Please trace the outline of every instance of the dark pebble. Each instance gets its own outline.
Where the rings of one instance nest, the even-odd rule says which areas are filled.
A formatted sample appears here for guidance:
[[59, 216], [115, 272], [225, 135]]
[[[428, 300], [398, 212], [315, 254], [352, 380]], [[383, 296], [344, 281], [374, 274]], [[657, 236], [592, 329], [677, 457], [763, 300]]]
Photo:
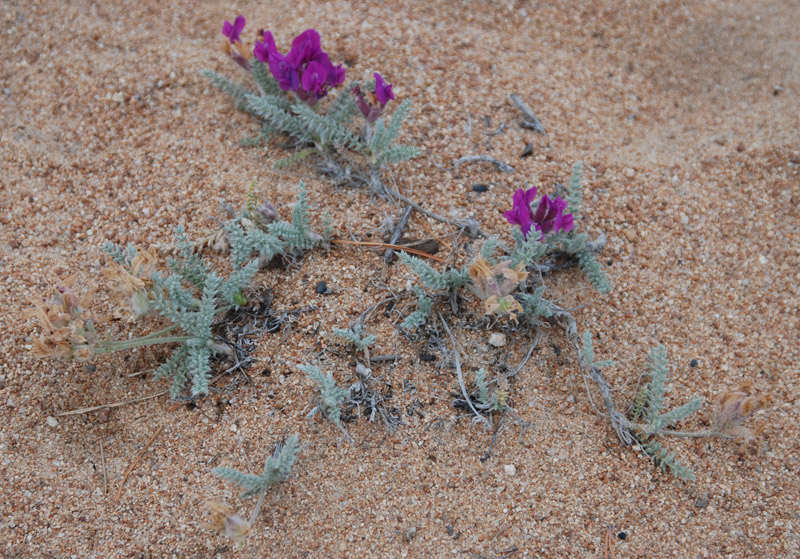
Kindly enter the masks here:
[[326, 293], [328, 289], [325, 281], [319, 281], [315, 288], [316, 293], [321, 294], [322, 294]]
[[484, 184], [474, 184], [472, 188], [473, 191], [479, 193], [483, 193], [488, 191], [488, 186]]
[[435, 356], [431, 354], [423, 353], [424, 354], [420, 354], [420, 360], [424, 362], [432, 362], [436, 360]]
[[698, 363], [699, 362], [695, 359], [692, 359], [690, 363], [690, 367], [697, 367]]
[[622, 531], [617, 534], [618, 539], [623, 540], [623, 541], [627, 539], [627, 533], [624, 531]]

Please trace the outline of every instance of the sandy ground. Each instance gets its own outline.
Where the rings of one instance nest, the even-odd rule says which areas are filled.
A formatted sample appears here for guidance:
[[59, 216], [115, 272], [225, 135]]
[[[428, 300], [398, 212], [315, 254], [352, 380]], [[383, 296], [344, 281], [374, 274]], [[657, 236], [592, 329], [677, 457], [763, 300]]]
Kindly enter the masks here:
[[[3, 557], [548, 557], [610, 557], [605, 536], [611, 530], [614, 558], [713, 557], [800, 557], [798, 418], [800, 335], [800, 112], [800, 3], [788, 1], [419, 2], [378, 3], [123, 1], [108, 2], [1, 2], [0, 7], [0, 166], [0, 292], [6, 301], [0, 317], [0, 551]], [[327, 365], [344, 384], [352, 366], [330, 335], [410, 277], [401, 266], [383, 267], [380, 253], [348, 248], [310, 254], [295, 266], [259, 275], [281, 311], [300, 311], [287, 335], [264, 335], [249, 375], [224, 378], [194, 407], [172, 405], [163, 397], [101, 413], [45, 419], [68, 410], [149, 395], [165, 388], [146, 378], [165, 352], [141, 351], [96, 360], [95, 367], [34, 360], [28, 352], [37, 328], [21, 316], [29, 301], [74, 272], [87, 284], [101, 279], [103, 241], [165, 244], [180, 221], [197, 236], [214, 229], [223, 200], [237, 206], [250, 180], [287, 216], [300, 177], [308, 183], [314, 216], [330, 210], [338, 238], [376, 239], [385, 216], [399, 211], [361, 192], [334, 188], [303, 166], [281, 176], [271, 170], [281, 148], [241, 149], [236, 141], [256, 128], [197, 73], [205, 67], [236, 75], [237, 69], [218, 51], [221, 21], [246, 13], [251, 26], [274, 29], [281, 47], [306, 27], [318, 28], [335, 61], [347, 61], [349, 79], [379, 69], [416, 108], [405, 139], [425, 149], [421, 158], [393, 170], [399, 187], [422, 203], [454, 216], [472, 216], [496, 234], [508, 230], [501, 216], [514, 189], [529, 183], [549, 190], [568, 179], [574, 161], [586, 164], [587, 228], [610, 236], [603, 259], [615, 288], [603, 297], [572, 271], [546, 279], [553, 295], [567, 307], [580, 305], [579, 326], [597, 333], [596, 351], [619, 364], [607, 372], [621, 406], [630, 401], [648, 349], [662, 342], [672, 363], [669, 403], [712, 397], [747, 380], [774, 399], [759, 417], [765, 432], [752, 444], [715, 440], [665, 441], [697, 474], [694, 484], [673, 480], [632, 449], [621, 447], [606, 421], [592, 409], [573, 355], [554, 328], [512, 386], [512, 403], [529, 428], [509, 423], [484, 463], [491, 434], [451, 408], [455, 374], [418, 359], [424, 348], [395, 335], [396, 314], [369, 323], [379, 338], [377, 353], [401, 353], [400, 363], [377, 366], [405, 423], [392, 435], [362, 419], [347, 426], [357, 444], [344, 443], [334, 425], [307, 417], [314, 389], [295, 366], [327, 347]], [[240, 551], [201, 525], [205, 499], [224, 500], [248, 515], [254, 503], [210, 472], [217, 464], [256, 472], [276, 440], [297, 432], [304, 446], [290, 480], [269, 493], [254, 535]], [[505, 349], [487, 349], [488, 331], [462, 335], [468, 369], [501, 361], [520, 362], [529, 340], [512, 338]], [[546, 138], [520, 128], [508, 95], [516, 92], [534, 109], [548, 131]], [[449, 171], [452, 159], [474, 153], [488, 153], [517, 167], [512, 175], [479, 164]], [[421, 237], [453, 230], [414, 215], [408, 233]], [[125, 470], [159, 427], [163, 428], [129, 478], [115, 503]], [[708, 404], [686, 427], [703, 429], [711, 416]], [[319, 297], [313, 287], [323, 279], [336, 294]], [[471, 191], [476, 182], [491, 186], [485, 194]], [[519, 158], [529, 141], [534, 155]]]

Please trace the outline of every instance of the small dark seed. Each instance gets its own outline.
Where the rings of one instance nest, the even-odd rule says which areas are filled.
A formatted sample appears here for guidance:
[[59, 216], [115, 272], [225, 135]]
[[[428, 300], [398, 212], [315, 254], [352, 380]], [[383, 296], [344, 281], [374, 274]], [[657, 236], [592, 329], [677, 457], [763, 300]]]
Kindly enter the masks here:
[[483, 193], [488, 191], [488, 186], [484, 184], [474, 184], [472, 188], [473, 191], [479, 193]]
[[326, 293], [328, 289], [325, 281], [319, 281], [315, 288], [316, 293], [321, 294], [322, 294]]
[[698, 363], [699, 362], [695, 359], [692, 359], [690, 363], [690, 367], [697, 367]]
[[627, 533], [624, 531], [622, 531], [617, 534], [618, 539], [623, 540], [623, 541], [627, 539]]
[[420, 360], [426, 362], [432, 362], [436, 360], [435, 356], [431, 354], [423, 353], [424, 354], [420, 354]]
[[520, 157], [523, 158], [531, 156], [533, 153], [533, 147], [532, 143], [527, 143], [525, 148]]

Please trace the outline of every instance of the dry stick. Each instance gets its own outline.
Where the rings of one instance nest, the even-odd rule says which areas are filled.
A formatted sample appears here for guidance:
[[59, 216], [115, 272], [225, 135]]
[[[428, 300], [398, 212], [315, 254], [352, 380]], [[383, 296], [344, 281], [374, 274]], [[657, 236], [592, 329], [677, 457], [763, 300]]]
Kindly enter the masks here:
[[73, 410], [56, 414], [56, 417], [82, 414], [105, 409], [111, 409], [138, 402], [149, 400], [169, 393], [169, 389], [152, 395], [114, 403]]
[[567, 311], [556, 305], [552, 305], [554, 317], [565, 322], [565, 334], [572, 344], [578, 358], [578, 362], [583, 374], [589, 376], [595, 383], [599, 390], [611, 424], [621, 442], [626, 446], [633, 444], [635, 440], [630, 430], [631, 423], [615, 406], [610, 386], [603, 376], [599, 369], [593, 366], [589, 367], [581, 350], [581, 343], [577, 331], [577, 324], [574, 317]]
[[107, 476], [107, 471], [106, 464], [104, 456], [104, 449], [102, 439], [99, 439], [100, 450], [101, 456], [101, 462], [102, 466], [103, 474], [104, 495], [108, 493]]
[[[408, 205], [401, 216], [389, 240], [389, 244], [396, 244], [406, 227], [410, 216], [414, 206]], [[392, 248], [388, 248], [384, 255], [384, 262], [388, 265], [392, 262], [394, 255], [394, 251]]]
[[124, 486], [130, 474], [136, 465], [153, 442], [163, 429], [163, 425], [161, 425], [151, 437], [146, 444], [138, 454], [128, 468], [120, 486], [117, 496], [115, 500], [115, 505], [119, 502]]
[[511, 94], [509, 98], [523, 114], [525, 116], [521, 122], [522, 127], [533, 129], [534, 131], [546, 136], [546, 132], [541, 122], [527, 105], [523, 102], [521, 98], [515, 94]]
[[418, 203], [394, 190], [390, 189], [389, 187], [385, 187], [387, 191], [400, 200], [412, 206], [420, 213], [430, 218], [459, 228], [467, 230], [470, 237], [475, 237], [480, 236], [486, 238], [490, 236], [482, 231], [477, 221], [470, 218], [463, 220], [451, 219], [424, 209]]
[[494, 164], [501, 172], [512, 173], [516, 170], [513, 167], [506, 163], [490, 156], [486, 155], [464, 155], [453, 163], [453, 168], [457, 170], [460, 165], [464, 163], [479, 162], [486, 162]]
[[330, 241], [334, 244], [349, 245], [372, 246], [370, 247], [388, 248], [403, 251], [420, 256], [428, 258], [441, 263], [445, 262], [444, 260], [426, 252], [401, 245], [395, 245], [379, 242], [356, 241], [352, 241], [337, 239]]
[[489, 448], [484, 456], [480, 458], [480, 462], [482, 463], [488, 460], [491, 456], [496, 439], [503, 422], [506, 412], [508, 408], [504, 407], [500, 418], [492, 436], [490, 443]]
[[[56, 414], [56, 417], [82, 414], [105, 409], [111, 409], [156, 398], [169, 393], [169, 389], [161, 392], [147, 396], [114, 403], [73, 410]], [[226, 373], [220, 373], [209, 381], [209, 386], [213, 385], [213, 384]]]
[[459, 353], [457, 347], [456, 341], [447, 323], [441, 313], [437, 311], [440, 319], [452, 343], [454, 352], [454, 362], [460, 386], [464, 399], [474, 414], [488, 426], [491, 427], [487, 419], [479, 413], [473, 404], [466, 389], [461, 366]]

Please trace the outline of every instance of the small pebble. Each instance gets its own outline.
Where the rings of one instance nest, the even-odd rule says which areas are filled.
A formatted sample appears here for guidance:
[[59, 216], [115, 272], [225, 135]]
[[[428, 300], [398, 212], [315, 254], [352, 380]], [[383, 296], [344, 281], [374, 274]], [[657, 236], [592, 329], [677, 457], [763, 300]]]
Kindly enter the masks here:
[[473, 185], [472, 190], [477, 193], [483, 193], [488, 191], [488, 186], [484, 184], [477, 184]]
[[624, 175], [628, 178], [633, 178], [635, 175], [636, 171], [632, 168], [629, 167], [624, 169]]
[[687, 215], [686, 214], [681, 212], [679, 217], [681, 225], [686, 225], [689, 223], [689, 219]]
[[47, 416], [46, 421], [47, 425], [54, 428], [58, 426], [59, 425], [58, 421], [55, 417], [51, 416]]
[[491, 345], [495, 347], [502, 347], [506, 345], [506, 338], [505, 334], [501, 333], [494, 333], [490, 335], [488, 342]]
[[515, 476], [516, 474], [516, 469], [515, 465], [511, 464], [506, 464], [508, 465], [504, 465], [504, 473], [509, 476]]
[[329, 290], [325, 281], [321, 281], [316, 284], [315, 290], [317, 294], [324, 294]]
[[420, 361], [427, 362], [432, 362], [436, 360], [435, 356], [431, 354], [423, 353], [424, 354], [420, 354]]
[[624, 230], [624, 234], [628, 241], [633, 242], [636, 238], [636, 232], [633, 228], [629, 228]]

